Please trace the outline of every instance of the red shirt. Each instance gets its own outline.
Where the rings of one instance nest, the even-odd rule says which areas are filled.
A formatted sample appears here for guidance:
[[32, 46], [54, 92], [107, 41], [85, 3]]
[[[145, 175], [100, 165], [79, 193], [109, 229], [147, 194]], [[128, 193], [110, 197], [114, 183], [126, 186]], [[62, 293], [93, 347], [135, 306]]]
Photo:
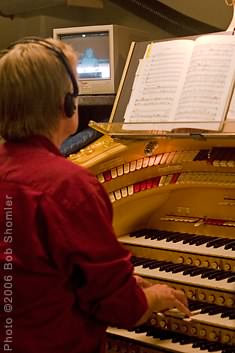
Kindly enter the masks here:
[[[1, 314], [0, 342], [4, 349], [16, 353], [96, 353], [104, 351], [104, 338], [107, 325], [129, 328], [134, 325], [148, 307], [144, 294], [132, 276], [133, 268], [130, 261], [130, 253], [121, 246], [114, 235], [112, 227], [112, 209], [108, 196], [95, 177], [83, 168], [65, 159], [51, 142], [43, 137], [34, 137], [19, 143], [6, 143], [0, 146], [0, 254], [1, 278], [0, 305], [7, 304]], [[12, 312], [8, 306], [12, 304]]]

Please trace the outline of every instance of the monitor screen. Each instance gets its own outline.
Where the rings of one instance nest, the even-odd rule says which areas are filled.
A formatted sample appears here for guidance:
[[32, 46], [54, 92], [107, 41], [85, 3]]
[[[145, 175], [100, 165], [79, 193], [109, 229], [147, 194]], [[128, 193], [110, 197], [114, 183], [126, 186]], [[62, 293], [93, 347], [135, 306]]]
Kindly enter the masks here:
[[59, 37], [61, 40], [71, 45], [78, 55], [77, 70], [79, 80], [105, 80], [110, 79], [111, 75], [110, 63], [109, 44], [109, 31], [99, 31], [97, 32], [71, 33], [69, 34], [60, 34]]

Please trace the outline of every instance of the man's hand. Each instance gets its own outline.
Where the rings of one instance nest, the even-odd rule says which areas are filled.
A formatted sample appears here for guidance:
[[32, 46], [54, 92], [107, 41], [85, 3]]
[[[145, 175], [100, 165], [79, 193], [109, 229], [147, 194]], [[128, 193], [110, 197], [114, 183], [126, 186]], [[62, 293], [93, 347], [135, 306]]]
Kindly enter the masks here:
[[147, 288], [152, 286], [152, 283], [147, 280], [146, 279], [141, 277], [137, 275], [134, 275], [134, 277], [136, 280], [138, 286], [142, 288]]
[[145, 294], [148, 305], [148, 309], [138, 322], [137, 321], [136, 326], [144, 324], [151, 316], [153, 312], [162, 312], [166, 311], [170, 309], [176, 308], [187, 316], [192, 316], [188, 308], [188, 304], [187, 299], [185, 295], [182, 291], [175, 289], [163, 284], [155, 284], [155, 285], [144, 287], [142, 287], [143, 291]]
[[176, 308], [187, 316], [191, 316], [191, 314], [188, 308], [188, 304], [187, 299], [185, 295], [182, 291], [174, 289], [166, 285], [158, 284], [156, 284], [145, 290], [147, 291], [151, 291], [151, 294], [150, 294], [153, 298], [153, 305], [154, 311], [161, 312], [174, 308]]

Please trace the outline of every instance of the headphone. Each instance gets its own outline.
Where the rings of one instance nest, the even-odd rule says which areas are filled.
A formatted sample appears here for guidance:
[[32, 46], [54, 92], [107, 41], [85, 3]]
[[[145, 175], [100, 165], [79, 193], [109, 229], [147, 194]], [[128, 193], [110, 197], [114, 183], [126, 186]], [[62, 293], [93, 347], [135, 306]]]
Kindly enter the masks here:
[[53, 52], [63, 65], [72, 83], [73, 90], [72, 94], [71, 92], [66, 93], [64, 100], [64, 109], [65, 115], [69, 118], [71, 118], [75, 112], [77, 108], [76, 104], [75, 103], [75, 99], [79, 94], [79, 90], [76, 78], [75, 77], [73, 71], [69, 62], [63, 51], [58, 47], [54, 45], [53, 45], [48, 41], [42, 38], [38, 37], [26, 37], [21, 40], [12, 43], [7, 49], [7, 51], [8, 51], [15, 47], [16, 45], [21, 44], [34, 43], [43, 47]]

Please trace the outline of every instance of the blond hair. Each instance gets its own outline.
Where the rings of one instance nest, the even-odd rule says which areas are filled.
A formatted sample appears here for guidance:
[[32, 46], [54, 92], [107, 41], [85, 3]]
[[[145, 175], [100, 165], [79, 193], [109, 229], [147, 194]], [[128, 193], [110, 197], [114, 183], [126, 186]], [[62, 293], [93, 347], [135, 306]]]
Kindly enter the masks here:
[[[58, 125], [60, 113], [66, 93], [73, 92], [72, 83], [65, 66], [54, 51], [37, 42], [19, 43], [13, 46], [10, 50], [1, 53], [0, 60], [0, 135], [6, 140], [17, 140], [34, 135], [42, 134], [47, 135], [56, 129]], [[58, 40], [50, 39], [46, 39], [51, 45], [62, 50], [72, 70], [74, 69], [76, 61], [76, 55], [72, 48], [68, 45]]]

